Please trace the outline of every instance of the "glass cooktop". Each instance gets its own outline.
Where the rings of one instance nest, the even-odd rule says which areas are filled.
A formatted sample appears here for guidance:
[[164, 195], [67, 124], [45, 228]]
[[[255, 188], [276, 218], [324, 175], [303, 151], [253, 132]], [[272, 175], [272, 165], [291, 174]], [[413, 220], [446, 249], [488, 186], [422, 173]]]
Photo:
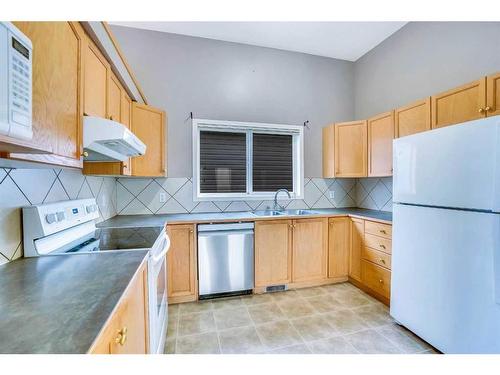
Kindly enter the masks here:
[[100, 228], [95, 230], [94, 235], [84, 241], [76, 246], [64, 252], [67, 253], [91, 252], [98, 251], [123, 250], [140, 249], [151, 249], [163, 229], [162, 227], [141, 227], [139, 228]]

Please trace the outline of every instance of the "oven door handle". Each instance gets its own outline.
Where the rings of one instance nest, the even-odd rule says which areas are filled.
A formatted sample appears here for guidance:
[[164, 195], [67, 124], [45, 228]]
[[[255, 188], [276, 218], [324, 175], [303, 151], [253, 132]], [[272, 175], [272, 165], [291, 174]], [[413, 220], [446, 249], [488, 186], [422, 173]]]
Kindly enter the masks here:
[[169, 237], [166, 237], [164, 242], [163, 243], [163, 249], [159, 254], [152, 256], [152, 261], [153, 265], [155, 265], [165, 256], [169, 249], [170, 245], [170, 241]]

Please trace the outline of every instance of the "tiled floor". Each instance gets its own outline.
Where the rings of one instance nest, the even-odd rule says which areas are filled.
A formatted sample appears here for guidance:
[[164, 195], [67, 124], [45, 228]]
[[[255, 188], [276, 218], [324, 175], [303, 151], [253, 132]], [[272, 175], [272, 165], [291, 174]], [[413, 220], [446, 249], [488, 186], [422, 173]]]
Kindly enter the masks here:
[[303, 354], [312, 353], [323, 354], [378, 353], [382, 354], [397, 353], [434, 353], [430, 346], [408, 331], [394, 323], [386, 307], [349, 283], [333, 285], [259, 295], [247, 296], [170, 306], [166, 348], [165, 353], [222, 353]]

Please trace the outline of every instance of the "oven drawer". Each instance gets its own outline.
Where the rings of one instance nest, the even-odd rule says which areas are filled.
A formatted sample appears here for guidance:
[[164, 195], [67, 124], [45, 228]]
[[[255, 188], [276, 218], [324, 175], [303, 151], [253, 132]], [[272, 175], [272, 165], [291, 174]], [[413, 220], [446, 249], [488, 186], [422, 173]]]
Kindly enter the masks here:
[[362, 282], [369, 288], [381, 295], [387, 298], [390, 298], [390, 291], [391, 273], [386, 269], [370, 262], [366, 260], [361, 260], [361, 274]]
[[380, 251], [371, 248], [365, 247], [364, 247], [362, 251], [362, 258], [390, 270], [391, 268], [391, 257], [390, 255]]
[[370, 247], [370, 248], [390, 254], [392, 253], [392, 241], [389, 239], [377, 236], [371, 234], [365, 233], [365, 246]]
[[365, 221], [365, 233], [367, 233], [372, 234], [390, 239], [392, 238], [392, 226], [387, 224], [384, 224], [376, 222], [369, 221]]

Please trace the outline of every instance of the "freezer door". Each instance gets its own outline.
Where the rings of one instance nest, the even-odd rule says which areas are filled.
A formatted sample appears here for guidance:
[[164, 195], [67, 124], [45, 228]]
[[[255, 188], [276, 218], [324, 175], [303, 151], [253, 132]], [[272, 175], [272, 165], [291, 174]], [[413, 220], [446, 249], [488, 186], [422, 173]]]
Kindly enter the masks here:
[[500, 205], [500, 116], [493, 117], [438, 129], [396, 139], [393, 144], [394, 170], [394, 185], [393, 202], [444, 207], [449, 207], [475, 209], [499, 212]]
[[400, 323], [444, 353], [500, 353], [500, 334], [499, 263], [500, 241], [499, 237], [500, 215], [496, 214], [412, 206], [396, 204], [393, 210], [393, 246], [390, 314]]

